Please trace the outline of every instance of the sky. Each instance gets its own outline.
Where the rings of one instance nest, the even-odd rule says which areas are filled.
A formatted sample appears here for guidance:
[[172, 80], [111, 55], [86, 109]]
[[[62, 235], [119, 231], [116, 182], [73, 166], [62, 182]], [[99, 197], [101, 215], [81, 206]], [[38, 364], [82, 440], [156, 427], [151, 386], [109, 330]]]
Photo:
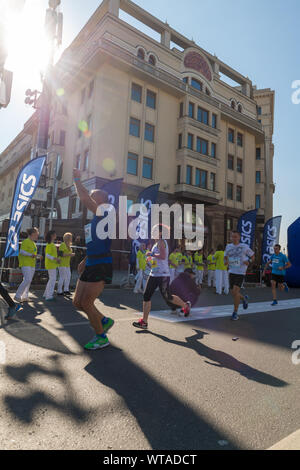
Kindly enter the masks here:
[[[188, 38], [193, 39], [201, 47], [211, 53], [244, 75], [249, 77], [258, 88], [270, 88], [276, 91], [274, 142], [275, 146], [274, 169], [274, 181], [277, 185], [274, 200], [274, 215], [283, 215], [281, 242], [286, 247], [286, 235], [288, 226], [300, 216], [300, 209], [298, 203], [298, 193], [300, 169], [299, 147], [300, 135], [300, 104], [292, 104], [292, 83], [300, 79], [300, 24], [300, 0], [216, 0], [212, 1], [194, 0], [181, 1], [177, 0], [135, 0], [136, 3], [163, 21]], [[0, 152], [4, 150], [14, 137], [22, 130], [24, 123], [32, 113], [32, 109], [24, 104], [25, 92], [27, 88], [40, 88], [39, 72], [36, 63], [42, 63], [43, 47], [42, 37], [45, 11], [48, 0], [26, 0], [26, 5], [19, 22], [11, 25], [11, 50], [6, 66], [15, 72], [12, 94], [12, 99], [8, 108], [0, 111]], [[62, 10], [64, 14], [64, 36], [62, 50], [69, 45], [99, 5], [101, 0], [62, 0]]]

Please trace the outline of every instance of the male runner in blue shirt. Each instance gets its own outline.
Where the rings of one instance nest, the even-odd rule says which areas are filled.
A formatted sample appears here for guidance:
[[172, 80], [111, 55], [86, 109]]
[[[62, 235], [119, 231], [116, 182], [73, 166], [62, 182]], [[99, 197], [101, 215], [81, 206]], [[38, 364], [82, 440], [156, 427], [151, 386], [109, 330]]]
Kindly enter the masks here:
[[278, 287], [282, 291], [284, 290], [289, 293], [289, 289], [285, 281], [286, 270], [292, 266], [286, 255], [281, 252], [281, 245], [274, 245], [274, 253], [271, 257], [269, 262], [266, 265], [264, 269], [263, 276], [265, 276], [265, 273], [269, 265], [272, 264], [272, 276], [271, 281], [273, 297], [273, 301], [272, 306], [278, 305], [276, 288]]

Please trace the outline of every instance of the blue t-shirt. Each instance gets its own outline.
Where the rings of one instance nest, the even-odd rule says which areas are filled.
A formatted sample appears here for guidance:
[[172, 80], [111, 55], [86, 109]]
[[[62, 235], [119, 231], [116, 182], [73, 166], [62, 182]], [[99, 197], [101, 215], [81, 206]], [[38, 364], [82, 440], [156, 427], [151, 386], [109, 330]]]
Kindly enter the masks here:
[[101, 240], [97, 235], [97, 227], [99, 223], [104, 217], [95, 216], [92, 221], [92, 222], [85, 226], [85, 239], [87, 250], [87, 257], [86, 266], [93, 266], [101, 264], [112, 264], [112, 258], [111, 256], [103, 258], [89, 258], [89, 256], [106, 254], [110, 253], [111, 249], [111, 239]]
[[279, 268], [283, 267], [289, 262], [287, 256], [282, 253], [277, 254], [279, 255], [274, 254], [270, 257], [272, 264], [272, 274], [284, 276], [286, 275], [286, 270], [279, 270]]

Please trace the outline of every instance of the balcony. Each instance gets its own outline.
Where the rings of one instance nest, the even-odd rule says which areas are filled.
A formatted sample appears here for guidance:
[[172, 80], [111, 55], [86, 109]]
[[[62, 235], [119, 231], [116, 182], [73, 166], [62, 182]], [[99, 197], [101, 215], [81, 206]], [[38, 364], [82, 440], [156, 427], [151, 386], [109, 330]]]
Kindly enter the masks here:
[[219, 129], [216, 129], [197, 120], [188, 116], [184, 116], [184, 117], [178, 119], [178, 125], [181, 125], [187, 128], [193, 127], [207, 134], [211, 137], [212, 136], [216, 138], [218, 138], [221, 132]]
[[212, 204], [212, 205], [219, 204], [221, 198], [219, 192], [201, 188], [199, 187], [182, 183], [175, 185], [175, 193], [178, 198], [191, 199], [197, 202], [201, 203]]
[[10, 167], [16, 164], [21, 160], [22, 160], [27, 153], [30, 157], [30, 155], [32, 148], [32, 143], [30, 140], [30, 142], [19, 145], [15, 151], [12, 156], [10, 156], [4, 160], [1, 164], [0, 169], [0, 174], [2, 174], [6, 172]]
[[186, 158], [190, 158], [196, 160], [196, 161], [205, 163], [210, 165], [214, 167], [214, 169], [218, 168], [220, 165], [220, 159], [206, 155], [200, 153], [185, 147], [181, 149], [177, 150], [177, 159], [185, 160]]

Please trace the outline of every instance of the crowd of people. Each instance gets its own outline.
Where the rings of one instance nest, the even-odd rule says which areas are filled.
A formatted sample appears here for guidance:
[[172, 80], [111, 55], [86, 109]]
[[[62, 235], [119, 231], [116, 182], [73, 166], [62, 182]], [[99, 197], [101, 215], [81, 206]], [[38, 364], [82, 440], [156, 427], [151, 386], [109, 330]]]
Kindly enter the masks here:
[[[65, 233], [62, 242], [57, 246], [55, 230], [47, 233], [45, 251], [43, 255], [38, 254], [36, 245], [39, 235], [38, 228], [28, 229], [28, 236], [21, 244], [19, 255], [19, 265], [22, 271], [23, 279], [13, 300], [0, 282], [0, 293], [9, 306], [7, 319], [12, 319], [28, 299], [30, 287], [34, 276], [37, 260], [42, 258], [49, 276], [44, 295], [45, 302], [53, 302], [58, 270], [59, 276], [56, 295], [70, 297], [71, 262], [75, 262], [78, 272], [78, 278], [73, 300], [74, 307], [86, 314], [96, 335], [84, 347], [88, 350], [95, 350], [104, 348], [110, 345], [107, 335], [114, 324], [114, 320], [103, 315], [95, 304], [96, 299], [100, 297], [106, 284], [111, 284], [113, 272], [112, 265], [111, 240], [107, 238], [103, 240], [98, 236], [97, 228], [103, 217], [96, 214], [99, 205], [108, 203], [108, 194], [101, 190], [94, 190], [90, 194], [81, 182], [81, 172], [74, 168], [74, 182], [78, 196], [85, 207], [95, 215], [92, 220], [85, 228], [85, 240], [86, 252], [72, 250], [73, 238], [72, 233]], [[152, 237], [154, 244], [141, 244], [137, 256], [137, 273], [134, 293], [143, 293], [143, 317], [132, 325], [136, 328], [148, 330], [148, 320], [151, 309], [151, 300], [155, 291], [159, 289], [165, 301], [175, 313], [179, 309], [185, 317], [189, 316], [192, 308], [197, 302], [206, 272], [208, 288], [216, 288], [216, 295], [232, 294], [234, 306], [232, 317], [233, 322], [239, 320], [238, 312], [241, 301], [246, 311], [249, 300], [247, 295], [242, 295], [241, 291], [249, 265], [254, 261], [254, 252], [245, 244], [241, 243], [241, 234], [233, 230], [231, 237], [233, 241], [224, 248], [220, 245], [205, 258], [202, 249], [194, 253], [177, 248], [169, 254], [169, 244], [163, 237], [163, 227], [159, 225], [153, 228]], [[276, 288], [288, 290], [284, 278], [286, 270], [292, 265], [281, 251], [281, 247], [276, 244], [275, 251], [266, 267], [272, 266], [272, 279], [273, 305], [278, 305]], [[81, 243], [76, 237], [75, 245]]]

